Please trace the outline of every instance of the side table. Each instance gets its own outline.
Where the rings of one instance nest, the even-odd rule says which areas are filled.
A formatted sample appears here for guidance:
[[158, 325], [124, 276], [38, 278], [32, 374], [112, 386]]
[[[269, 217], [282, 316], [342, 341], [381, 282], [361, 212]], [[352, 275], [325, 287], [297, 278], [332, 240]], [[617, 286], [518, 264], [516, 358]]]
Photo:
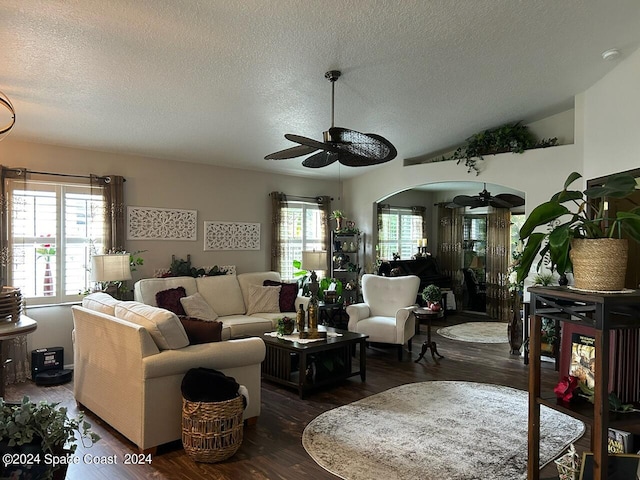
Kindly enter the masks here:
[[319, 318], [320, 324], [327, 326], [339, 328], [344, 327], [346, 330], [346, 325], [344, 325], [343, 318], [346, 314], [344, 309], [344, 305], [342, 302], [330, 303], [320, 301], [318, 302]]
[[0, 323], [0, 397], [4, 398], [5, 392], [5, 377], [4, 366], [12, 360], [7, 358], [7, 346], [5, 341], [30, 333], [36, 330], [38, 322], [24, 315], [21, 315], [20, 320], [16, 322]]
[[438, 311], [436, 312], [426, 308], [416, 308], [413, 313], [417, 321], [417, 329], [419, 329], [419, 325], [423, 322], [427, 324], [427, 338], [423, 343], [421, 351], [418, 357], [415, 361], [417, 364], [423, 357], [430, 348], [432, 357], [437, 363], [436, 355], [440, 358], [444, 358], [437, 350], [436, 342], [432, 341], [431, 332], [431, 324], [433, 319], [440, 318], [444, 316], [443, 310]]

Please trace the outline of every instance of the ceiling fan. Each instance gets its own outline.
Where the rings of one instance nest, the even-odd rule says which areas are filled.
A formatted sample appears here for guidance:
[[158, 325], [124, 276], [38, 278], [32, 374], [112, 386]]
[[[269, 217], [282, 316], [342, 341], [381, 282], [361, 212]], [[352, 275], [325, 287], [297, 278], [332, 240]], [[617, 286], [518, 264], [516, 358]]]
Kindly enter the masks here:
[[475, 208], [489, 206], [497, 208], [511, 208], [524, 205], [524, 198], [514, 194], [499, 194], [494, 196], [486, 190], [486, 184], [484, 184], [484, 188], [479, 194], [474, 196], [462, 195], [455, 196], [452, 202], [446, 205], [449, 208], [455, 208], [466, 207]]
[[343, 165], [355, 167], [375, 165], [390, 161], [396, 157], [397, 152], [394, 146], [382, 136], [370, 133], [361, 133], [356, 131], [334, 126], [334, 89], [336, 80], [340, 77], [341, 72], [336, 70], [325, 72], [325, 77], [331, 82], [332, 90], [331, 113], [331, 127], [323, 133], [323, 143], [303, 136], [292, 134], [285, 134], [285, 138], [299, 145], [267, 155], [264, 159], [271, 160], [289, 159], [310, 154], [319, 150], [319, 152], [306, 158], [302, 163], [303, 166], [311, 168], [320, 168], [331, 164], [337, 161]]

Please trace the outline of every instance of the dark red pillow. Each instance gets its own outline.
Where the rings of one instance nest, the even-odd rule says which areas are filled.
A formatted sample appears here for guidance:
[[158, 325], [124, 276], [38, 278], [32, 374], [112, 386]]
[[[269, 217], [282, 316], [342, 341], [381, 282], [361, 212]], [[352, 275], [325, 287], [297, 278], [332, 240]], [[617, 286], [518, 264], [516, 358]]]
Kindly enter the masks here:
[[216, 321], [211, 321], [200, 319], [193, 317], [184, 316], [179, 318], [184, 328], [191, 345], [215, 342], [221, 341], [221, 334], [223, 325], [222, 322]]
[[158, 307], [166, 309], [174, 313], [178, 316], [184, 316], [186, 313], [179, 299], [186, 297], [186, 291], [184, 287], [177, 287], [175, 288], [169, 289], [162, 291], [156, 293], [156, 302]]
[[271, 280], [264, 280], [263, 286], [281, 286], [279, 298], [279, 306], [280, 312], [296, 312], [296, 307], [295, 303], [298, 293], [298, 283], [284, 283]]

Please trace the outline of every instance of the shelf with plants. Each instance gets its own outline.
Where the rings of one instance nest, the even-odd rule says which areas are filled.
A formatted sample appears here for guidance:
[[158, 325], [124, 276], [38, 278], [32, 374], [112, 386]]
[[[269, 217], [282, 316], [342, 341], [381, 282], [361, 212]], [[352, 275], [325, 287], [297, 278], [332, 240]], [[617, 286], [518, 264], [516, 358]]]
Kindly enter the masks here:
[[346, 232], [341, 230], [331, 232], [331, 269], [330, 273], [331, 277], [340, 280], [343, 286], [343, 301], [347, 304], [355, 303], [359, 301], [360, 297], [360, 283], [361, 263], [364, 256], [364, 235], [358, 231], [350, 232]]

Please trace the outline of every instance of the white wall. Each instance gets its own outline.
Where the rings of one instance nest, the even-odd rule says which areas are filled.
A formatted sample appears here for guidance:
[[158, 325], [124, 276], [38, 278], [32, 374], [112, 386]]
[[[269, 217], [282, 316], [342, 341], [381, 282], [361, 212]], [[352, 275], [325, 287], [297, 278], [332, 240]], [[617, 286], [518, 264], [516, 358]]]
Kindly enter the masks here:
[[640, 167], [640, 143], [637, 136], [640, 131], [640, 49], [626, 57], [607, 75], [585, 92], [583, 100], [584, 114], [584, 178], [589, 179]]
[[[397, 159], [376, 170], [356, 178], [345, 181], [343, 200], [346, 211], [352, 212], [360, 229], [367, 232], [367, 243], [372, 237], [371, 233], [375, 222], [375, 205], [378, 200], [400, 191], [422, 185], [450, 181], [478, 181], [507, 186], [525, 193], [527, 213], [538, 204], [547, 200], [556, 192], [561, 189], [566, 176], [573, 171], [582, 171], [582, 160], [579, 154], [581, 149], [572, 144], [543, 149], [530, 150], [521, 155], [509, 153], [486, 157], [481, 163], [482, 171], [479, 176], [467, 173], [466, 168], [453, 161], [403, 166], [401, 160]], [[367, 245], [367, 253], [372, 251], [372, 245]]]
[[[128, 241], [125, 246], [128, 251], [147, 250], [141, 254], [145, 264], [133, 273], [134, 280], [151, 276], [156, 269], [169, 267], [172, 254], [184, 259], [190, 253], [193, 266], [235, 264], [238, 272], [270, 270], [271, 203], [268, 194], [272, 191], [282, 191], [288, 194], [308, 196], [329, 195], [335, 198], [334, 208], [342, 208], [337, 201], [339, 189], [338, 181], [325, 181], [189, 163], [134, 156], [118, 155], [100, 152], [13, 141], [10, 136], [0, 143], [0, 164], [11, 167], [25, 167], [31, 170], [83, 175], [91, 173], [100, 175], [113, 174], [125, 176], [125, 201], [126, 205], [198, 210], [198, 236], [196, 241]], [[261, 224], [261, 247], [259, 251], [204, 251], [203, 225], [204, 221], [230, 221], [257, 222]], [[28, 308], [27, 313], [38, 321], [38, 328], [29, 338], [29, 349], [62, 345], [65, 349], [65, 364], [72, 363], [71, 329], [72, 325], [69, 307], [41, 308]]]

